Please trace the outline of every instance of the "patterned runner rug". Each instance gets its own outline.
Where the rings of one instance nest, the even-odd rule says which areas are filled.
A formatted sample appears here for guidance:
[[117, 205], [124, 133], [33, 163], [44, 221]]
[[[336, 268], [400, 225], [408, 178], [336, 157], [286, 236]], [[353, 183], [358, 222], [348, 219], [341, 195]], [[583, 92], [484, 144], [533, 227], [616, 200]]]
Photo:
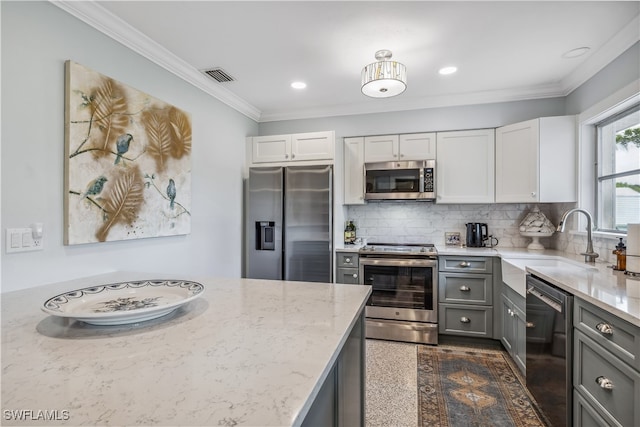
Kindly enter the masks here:
[[532, 404], [532, 400], [516, 367], [512, 365], [505, 352], [497, 350], [474, 349], [470, 350], [419, 345], [418, 350], [418, 411], [419, 425], [425, 427], [439, 426], [444, 427], [490, 427], [542, 427], [546, 425]]

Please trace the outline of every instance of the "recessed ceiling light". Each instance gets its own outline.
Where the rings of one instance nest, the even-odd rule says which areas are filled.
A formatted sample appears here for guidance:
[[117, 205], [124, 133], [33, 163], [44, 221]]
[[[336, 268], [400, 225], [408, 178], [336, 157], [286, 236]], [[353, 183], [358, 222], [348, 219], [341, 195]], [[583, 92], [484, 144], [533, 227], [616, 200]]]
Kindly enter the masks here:
[[457, 67], [453, 66], [446, 66], [448, 67], [444, 67], [439, 70], [439, 74], [443, 75], [447, 75], [455, 73], [457, 71]]
[[303, 89], [307, 87], [306, 83], [298, 81], [297, 82], [293, 82], [291, 85], [292, 88], [297, 89]]
[[591, 49], [588, 47], [580, 47], [568, 51], [562, 54], [561, 57], [567, 59], [575, 58], [583, 55], [589, 51]]

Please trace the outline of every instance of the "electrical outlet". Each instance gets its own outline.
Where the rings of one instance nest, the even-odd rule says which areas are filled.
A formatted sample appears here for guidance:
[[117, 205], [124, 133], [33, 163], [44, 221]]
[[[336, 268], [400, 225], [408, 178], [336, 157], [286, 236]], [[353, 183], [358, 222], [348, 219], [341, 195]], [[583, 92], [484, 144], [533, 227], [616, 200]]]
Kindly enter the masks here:
[[10, 253], [43, 250], [43, 237], [42, 228], [40, 225], [39, 233], [35, 233], [38, 237], [34, 238], [34, 228], [14, 228], [6, 229], [6, 253]]

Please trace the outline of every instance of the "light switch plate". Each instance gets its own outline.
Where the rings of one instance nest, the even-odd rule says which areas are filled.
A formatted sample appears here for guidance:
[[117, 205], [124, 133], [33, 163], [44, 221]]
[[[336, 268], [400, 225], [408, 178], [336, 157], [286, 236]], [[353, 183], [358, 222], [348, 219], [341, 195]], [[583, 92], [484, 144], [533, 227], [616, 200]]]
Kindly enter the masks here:
[[6, 230], [6, 253], [10, 253], [43, 250], [43, 238], [35, 239], [33, 237], [33, 232], [32, 228], [10, 228]]

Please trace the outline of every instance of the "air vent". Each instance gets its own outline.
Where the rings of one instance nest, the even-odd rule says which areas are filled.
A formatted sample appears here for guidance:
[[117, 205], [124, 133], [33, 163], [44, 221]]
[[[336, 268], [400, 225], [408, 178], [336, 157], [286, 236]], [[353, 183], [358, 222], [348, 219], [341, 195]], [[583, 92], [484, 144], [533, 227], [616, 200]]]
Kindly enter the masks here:
[[221, 68], [212, 68], [214, 69], [203, 70], [204, 73], [208, 75], [215, 80], [220, 83], [235, 81], [235, 79]]

